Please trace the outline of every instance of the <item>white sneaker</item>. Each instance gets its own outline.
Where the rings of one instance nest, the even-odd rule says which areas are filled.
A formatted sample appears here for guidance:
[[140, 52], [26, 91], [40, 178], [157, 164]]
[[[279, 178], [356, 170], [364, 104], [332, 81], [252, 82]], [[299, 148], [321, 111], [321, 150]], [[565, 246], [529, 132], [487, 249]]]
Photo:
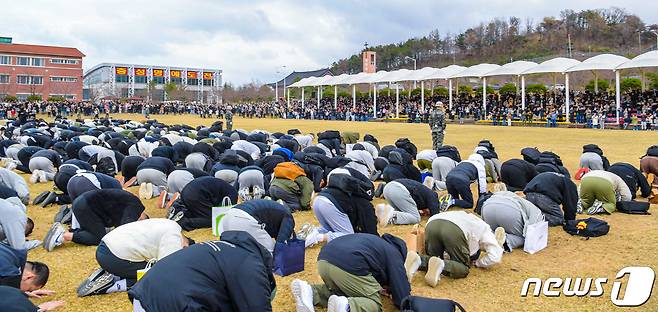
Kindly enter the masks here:
[[376, 210], [376, 215], [380, 226], [384, 227], [388, 225], [393, 216], [395, 211], [393, 207], [387, 204], [378, 204]]
[[595, 200], [591, 207], [588, 209], [587, 214], [590, 215], [598, 214], [603, 213], [607, 213], [607, 212], [603, 207], [603, 202], [596, 200]]
[[294, 279], [291, 284], [291, 291], [295, 300], [296, 304], [296, 312], [314, 312], [313, 299], [313, 291], [311, 286], [305, 281], [298, 279]]
[[29, 179], [29, 181], [31, 184], [35, 184], [39, 182], [39, 170], [34, 170], [31, 175]]
[[428, 268], [427, 272], [425, 276], [425, 280], [428, 285], [432, 287], [436, 287], [440, 280], [442, 272], [445, 266], [445, 262], [441, 259], [437, 257], [430, 257], [428, 264]]
[[45, 183], [49, 182], [48, 181], [47, 176], [45, 171], [41, 170], [39, 170], [38, 177], [38, 182]]
[[418, 270], [421, 264], [421, 259], [417, 252], [413, 251], [408, 251], [405, 261], [404, 265], [409, 282], [411, 283], [414, 275]]
[[314, 228], [313, 230], [309, 232], [305, 239], [305, 248], [308, 248], [313, 246], [319, 243], [322, 239], [322, 234], [320, 233], [319, 232], [317, 228]]
[[501, 227], [497, 227], [494, 232], [496, 240], [501, 248], [505, 248], [503, 247], [506, 241], [506, 234], [505, 229]]
[[342, 296], [333, 295], [329, 297], [328, 304], [327, 312], [349, 312], [349, 303], [346, 297]]
[[432, 190], [436, 189], [435, 188], [434, 186], [435, 186], [434, 178], [430, 176], [426, 176], [423, 182], [423, 183], [426, 187]]
[[17, 164], [13, 161], [11, 161], [7, 163], [5, 167], [8, 170], [14, 170], [17, 166]]

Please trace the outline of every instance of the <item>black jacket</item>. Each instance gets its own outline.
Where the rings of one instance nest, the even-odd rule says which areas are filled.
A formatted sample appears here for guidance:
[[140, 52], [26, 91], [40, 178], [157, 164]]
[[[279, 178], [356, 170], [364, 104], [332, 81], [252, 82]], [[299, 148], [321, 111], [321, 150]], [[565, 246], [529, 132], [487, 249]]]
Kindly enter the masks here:
[[562, 205], [564, 213], [565, 220], [574, 220], [576, 215], [578, 196], [577, 186], [571, 181], [570, 177], [560, 174], [552, 172], [546, 172], [539, 174], [528, 183], [524, 190], [524, 194], [533, 193], [540, 193], [550, 198], [557, 203]]
[[344, 235], [334, 239], [328, 243], [321, 249], [318, 260], [323, 260], [345, 271], [358, 276], [372, 275], [382, 287], [387, 287], [393, 297], [393, 301], [396, 306], [400, 307], [402, 299], [410, 295], [410, 285], [405, 272], [404, 263], [407, 251], [405, 242], [398, 238], [389, 234], [385, 234], [381, 237], [370, 234], [357, 234]]
[[185, 186], [181, 192], [180, 199], [186, 209], [184, 217], [178, 221], [182, 228], [189, 231], [190, 230], [200, 228], [211, 228], [212, 207], [219, 206], [223, 204], [224, 197], [229, 197], [231, 204], [237, 203], [237, 192], [232, 185], [220, 179], [213, 177], [207, 176], [194, 179]]
[[145, 209], [139, 198], [131, 193], [122, 189], [117, 189], [111, 188], [109, 189], [100, 189], [86, 192], [76, 198], [72, 205], [72, 210], [75, 215], [94, 215], [97, 219], [103, 223], [106, 228], [115, 227], [138, 220], [141, 214]]
[[188, 311], [230, 311], [243, 312], [272, 311], [270, 299], [276, 287], [276, 283], [272, 273], [272, 255], [246, 232], [228, 231], [223, 233], [220, 241], [211, 241], [193, 245], [172, 254], [157, 262], [144, 277], [129, 290], [128, 295], [138, 299], [145, 310], [151, 312]]
[[648, 182], [645, 176], [636, 168], [632, 165], [627, 163], [616, 163], [609, 167], [608, 171], [613, 173], [617, 175], [622, 178], [629, 188], [631, 193], [634, 200], [639, 187], [642, 197], [647, 198], [651, 193], [651, 187]]
[[[360, 178], [355, 174], [352, 176], [345, 174], [336, 174], [332, 174], [327, 187], [317, 195], [322, 196], [330, 200], [338, 210], [346, 214], [350, 220], [355, 233], [368, 233], [378, 235], [377, 228], [377, 219], [371, 202], [372, 198], [372, 183], [365, 177]], [[365, 189], [370, 188], [370, 190]]]
[[167, 175], [175, 170], [175, 166], [173, 162], [168, 158], [156, 156], [154, 156], [146, 159], [137, 167], [137, 171], [144, 169], [155, 169]]
[[419, 182], [414, 180], [406, 179], [399, 179], [393, 181], [401, 184], [410, 192], [411, 196], [419, 210], [425, 209], [429, 209], [431, 215], [439, 213], [439, 206], [438, 197], [437, 193], [433, 191]]
[[538, 174], [535, 165], [525, 160], [519, 159], [511, 159], [504, 162], [501, 167], [501, 180], [506, 184], [509, 191], [519, 191], [523, 190], [529, 181], [530, 181]]
[[51, 161], [52, 162], [54, 167], [56, 168], [60, 166], [62, 162], [61, 158], [59, 154], [53, 150], [40, 150], [33, 154], [32, 155], [30, 159], [37, 157], [43, 157]]
[[272, 200], [257, 199], [247, 201], [235, 206], [234, 209], [239, 209], [245, 211], [257, 220], [259, 224], [264, 225], [264, 230], [279, 243], [284, 243], [292, 237], [294, 231], [295, 223], [293, 216], [288, 208]]

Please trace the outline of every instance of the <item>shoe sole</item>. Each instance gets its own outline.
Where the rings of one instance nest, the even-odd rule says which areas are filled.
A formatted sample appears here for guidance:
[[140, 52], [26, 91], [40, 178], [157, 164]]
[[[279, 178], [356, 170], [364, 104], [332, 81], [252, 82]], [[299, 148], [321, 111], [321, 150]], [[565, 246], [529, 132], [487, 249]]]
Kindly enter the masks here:
[[179, 198], [179, 193], [175, 193], [170, 200], [166, 203], [164, 208], [168, 211], [173, 203]]
[[501, 227], [497, 227], [495, 231], [495, 236], [496, 240], [501, 248], [502, 248], [506, 240], [506, 234], [505, 230]]
[[340, 302], [337, 300], [329, 300], [328, 303], [327, 312], [340, 312], [347, 311], [347, 307], [344, 307], [340, 306]]
[[302, 296], [302, 288], [301, 283], [297, 283], [294, 280], [291, 284], [291, 291], [295, 299], [296, 305], [296, 311], [299, 312], [314, 312], [314, 309], [308, 307], [303, 303]]
[[425, 276], [425, 281], [428, 285], [432, 287], [436, 287], [438, 284], [440, 280], [440, 276], [442, 272], [439, 271], [440, 263], [440, 259], [435, 257], [431, 257], [428, 263], [428, 268], [427, 272]]
[[416, 261], [414, 260], [420, 260], [420, 258], [417, 253], [413, 252], [414, 251], [409, 251], [407, 254], [404, 265], [407, 276], [410, 283], [418, 269], [418, 267], [414, 268], [412, 267], [414, 266]]
[[44, 239], [43, 243], [44, 249], [45, 249], [49, 252], [53, 250], [54, 248], [54, 242], [50, 242], [52, 241], [52, 236], [54, 235], [55, 229], [62, 225], [58, 222], [55, 222], [47, 233]]
[[80, 297], [88, 296], [101, 289], [114, 281], [114, 277], [111, 273], [105, 272], [97, 278], [92, 280], [88, 283], [83, 283], [79, 288], [76, 294]]
[[57, 196], [54, 192], [50, 192], [48, 196], [44, 199], [40, 205], [43, 209], [44, 208], [49, 205], [55, 203]]
[[158, 201], [158, 208], [164, 208], [166, 203], [167, 193], [166, 191], [162, 191], [159, 196]]
[[50, 191], [44, 191], [35, 197], [32, 203], [32, 205], [37, 205], [44, 201], [48, 196], [50, 193]]

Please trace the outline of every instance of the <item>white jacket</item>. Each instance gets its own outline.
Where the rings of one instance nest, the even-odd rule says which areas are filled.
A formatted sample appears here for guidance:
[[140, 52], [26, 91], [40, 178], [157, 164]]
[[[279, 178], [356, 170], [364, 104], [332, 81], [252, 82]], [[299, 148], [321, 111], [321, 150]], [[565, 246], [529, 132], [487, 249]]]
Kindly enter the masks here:
[[104, 236], [102, 240], [114, 255], [121, 259], [136, 262], [140, 262], [152, 260], [159, 260], [181, 249], [182, 249], [182, 240], [181, 227], [175, 222], [168, 219], [158, 218], [154, 218], [127, 223], [116, 228]]
[[487, 179], [486, 181], [487, 176], [485, 166], [484, 158], [479, 154], [471, 154], [467, 160], [461, 161], [473, 164], [476, 168], [478, 173], [478, 181], [479, 193], [482, 194], [487, 192]]
[[470, 254], [474, 255], [480, 250], [486, 251], [486, 254], [478, 259], [474, 264], [478, 267], [486, 268], [499, 263], [502, 259], [503, 249], [498, 244], [494, 235], [489, 225], [477, 216], [463, 211], [450, 211], [437, 214], [429, 218], [426, 227], [431, 222], [435, 220], [446, 220], [452, 222], [460, 228], [466, 237], [468, 244]]

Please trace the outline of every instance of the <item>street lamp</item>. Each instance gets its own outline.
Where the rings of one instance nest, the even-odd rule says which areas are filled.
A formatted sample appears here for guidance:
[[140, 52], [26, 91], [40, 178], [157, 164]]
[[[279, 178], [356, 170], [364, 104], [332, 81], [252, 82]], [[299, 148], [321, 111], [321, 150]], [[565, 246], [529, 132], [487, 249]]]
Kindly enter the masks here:
[[658, 32], [655, 30], [651, 30], [651, 34], [652, 32], [655, 36], [656, 34], [656, 50], [658, 50]]
[[[409, 56], [405, 56], [405, 59], [408, 59], [413, 61], [414, 63], [414, 70], [417, 70], [417, 63], [416, 59]], [[416, 83], [418, 82], [414, 81], [414, 89], [416, 89], [417, 85], [416, 87]]]

